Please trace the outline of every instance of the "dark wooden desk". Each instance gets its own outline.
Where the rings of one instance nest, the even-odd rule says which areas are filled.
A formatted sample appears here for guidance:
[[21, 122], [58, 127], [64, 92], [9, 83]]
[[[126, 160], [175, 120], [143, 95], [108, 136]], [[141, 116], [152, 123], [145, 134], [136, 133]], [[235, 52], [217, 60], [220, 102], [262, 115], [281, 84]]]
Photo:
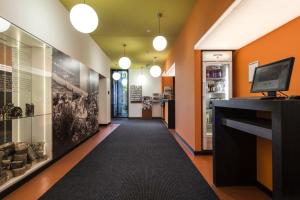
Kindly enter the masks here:
[[168, 128], [171, 129], [175, 129], [175, 100], [168, 100], [164, 102], [164, 108], [163, 106], [164, 112], [164, 120], [167, 125]]
[[[273, 178], [273, 199], [278, 200], [300, 200], [300, 100], [232, 100], [220, 100], [214, 101], [213, 150], [214, 160], [213, 165], [213, 172], [214, 184], [217, 186], [256, 185], [257, 181], [256, 148], [256, 138], [257, 136], [272, 140], [272, 156]], [[262, 116], [270, 116], [268, 117], [260, 117]]]

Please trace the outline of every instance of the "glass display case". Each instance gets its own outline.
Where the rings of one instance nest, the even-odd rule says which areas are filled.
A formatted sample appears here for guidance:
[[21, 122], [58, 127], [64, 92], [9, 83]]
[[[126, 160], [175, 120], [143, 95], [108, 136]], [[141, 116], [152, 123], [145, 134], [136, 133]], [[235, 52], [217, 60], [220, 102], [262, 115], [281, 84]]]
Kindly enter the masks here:
[[51, 87], [52, 65], [52, 48], [46, 44], [23, 31], [11, 24], [9, 29], [4, 32], [0, 32], [0, 193], [9, 187], [44, 165], [52, 159], [52, 116]]

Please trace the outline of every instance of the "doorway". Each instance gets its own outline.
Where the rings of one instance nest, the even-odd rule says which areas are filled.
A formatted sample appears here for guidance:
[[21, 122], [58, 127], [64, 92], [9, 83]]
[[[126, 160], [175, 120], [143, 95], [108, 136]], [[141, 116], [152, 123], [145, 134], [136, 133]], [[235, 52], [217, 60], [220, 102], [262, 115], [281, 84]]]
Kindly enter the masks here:
[[128, 70], [111, 70], [111, 110], [112, 118], [128, 118]]

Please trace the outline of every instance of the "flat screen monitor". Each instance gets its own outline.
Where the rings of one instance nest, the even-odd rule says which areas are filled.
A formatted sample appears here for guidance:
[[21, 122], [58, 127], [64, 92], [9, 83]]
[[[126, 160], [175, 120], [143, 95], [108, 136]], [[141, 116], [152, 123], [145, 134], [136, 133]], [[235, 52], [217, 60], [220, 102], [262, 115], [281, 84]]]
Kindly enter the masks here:
[[262, 92], [266, 92], [287, 91], [289, 88], [290, 80], [295, 59], [294, 57], [290, 57], [290, 58], [285, 59], [275, 62], [258, 67], [255, 70], [251, 90], [252, 93]]

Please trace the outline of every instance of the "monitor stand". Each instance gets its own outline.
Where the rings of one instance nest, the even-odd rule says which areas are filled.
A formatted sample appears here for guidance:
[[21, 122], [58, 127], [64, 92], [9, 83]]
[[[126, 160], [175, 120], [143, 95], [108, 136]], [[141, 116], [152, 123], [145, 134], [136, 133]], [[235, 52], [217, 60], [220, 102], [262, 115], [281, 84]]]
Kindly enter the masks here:
[[248, 100], [252, 99], [256, 100], [254, 99], [259, 100], [275, 100], [273, 99], [281, 100], [286, 99], [286, 97], [278, 96], [277, 97], [277, 93], [274, 91], [270, 91], [272, 92], [268, 92], [267, 95], [268, 96], [262, 96], [246, 97], [235, 97], [231, 99], [242, 100]]
[[277, 95], [276, 91], [269, 91], [268, 93], [267, 91], [267, 96], [263, 96], [259, 98], [262, 100], [277, 99], [284, 99], [287, 97], [283, 97], [277, 96]]

